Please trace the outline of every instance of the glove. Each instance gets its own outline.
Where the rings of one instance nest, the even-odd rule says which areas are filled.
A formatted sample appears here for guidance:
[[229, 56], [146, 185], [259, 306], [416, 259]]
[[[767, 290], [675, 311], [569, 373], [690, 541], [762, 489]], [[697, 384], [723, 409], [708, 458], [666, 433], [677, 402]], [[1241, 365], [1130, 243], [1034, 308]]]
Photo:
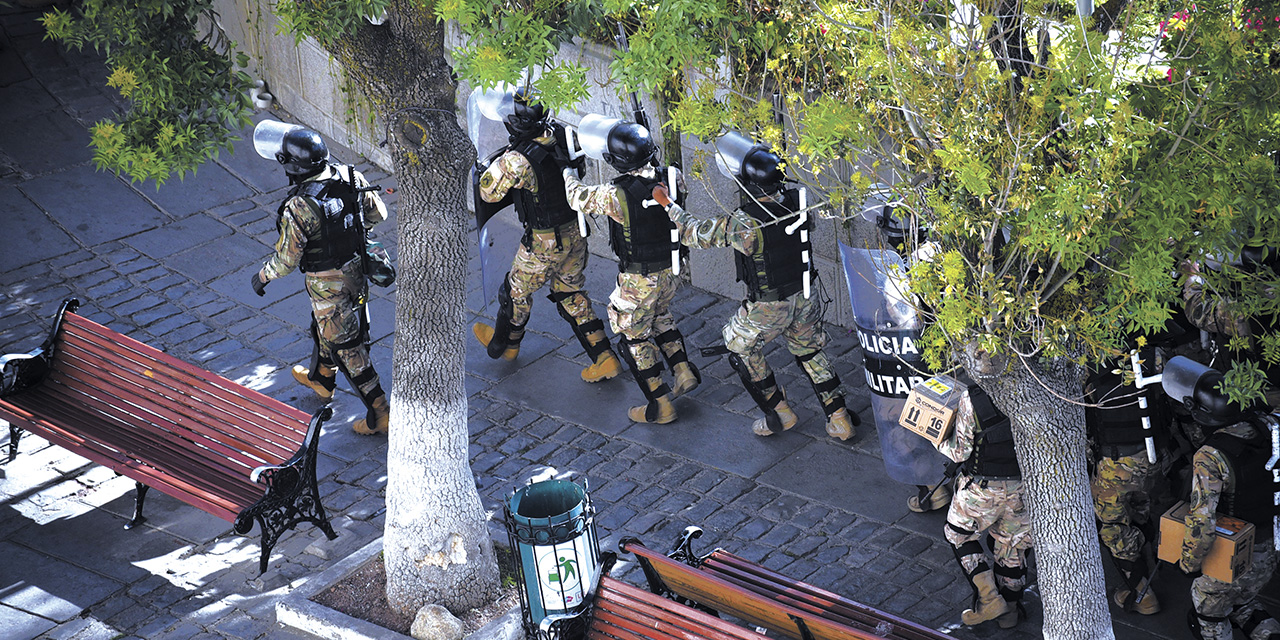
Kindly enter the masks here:
[[251, 279], [251, 285], [255, 293], [260, 297], [265, 296], [265, 288], [268, 282], [261, 278], [260, 272], [254, 272]]
[[653, 189], [651, 194], [653, 198], [657, 203], [665, 208], [669, 208], [672, 203], [669, 196], [669, 193], [665, 185], [661, 184], [657, 184]]

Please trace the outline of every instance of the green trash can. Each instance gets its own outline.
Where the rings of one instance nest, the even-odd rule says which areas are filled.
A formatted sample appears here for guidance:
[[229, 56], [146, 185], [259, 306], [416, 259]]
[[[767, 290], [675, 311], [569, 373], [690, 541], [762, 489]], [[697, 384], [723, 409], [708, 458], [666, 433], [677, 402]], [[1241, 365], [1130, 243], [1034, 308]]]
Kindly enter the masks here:
[[[568, 480], [549, 480], [529, 484], [515, 491], [505, 505], [505, 521], [512, 549], [518, 558], [522, 610], [526, 632], [530, 638], [537, 638], [539, 626], [546, 616], [579, 613], [585, 609], [586, 597], [597, 579], [601, 563], [593, 509], [586, 488]], [[561, 638], [571, 634], [557, 633]]]

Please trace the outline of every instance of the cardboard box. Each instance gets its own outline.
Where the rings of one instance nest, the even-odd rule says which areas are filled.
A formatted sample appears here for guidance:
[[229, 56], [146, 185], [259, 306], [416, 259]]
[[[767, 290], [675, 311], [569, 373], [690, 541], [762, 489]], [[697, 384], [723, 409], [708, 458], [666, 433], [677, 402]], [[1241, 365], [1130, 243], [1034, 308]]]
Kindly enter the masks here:
[[948, 376], [940, 375], [916, 385], [909, 394], [899, 420], [901, 426], [925, 438], [935, 445], [949, 437], [963, 389], [958, 381]]
[[[1231, 582], [1251, 568], [1255, 529], [1253, 524], [1228, 516], [1218, 515], [1216, 522], [1217, 530], [1214, 542], [1202, 565], [1202, 574], [1226, 582]], [[1185, 518], [1189, 510], [1189, 503], [1183, 500], [1170, 508], [1161, 518], [1158, 551], [1158, 559], [1176, 564], [1181, 558], [1183, 541], [1186, 529]]]

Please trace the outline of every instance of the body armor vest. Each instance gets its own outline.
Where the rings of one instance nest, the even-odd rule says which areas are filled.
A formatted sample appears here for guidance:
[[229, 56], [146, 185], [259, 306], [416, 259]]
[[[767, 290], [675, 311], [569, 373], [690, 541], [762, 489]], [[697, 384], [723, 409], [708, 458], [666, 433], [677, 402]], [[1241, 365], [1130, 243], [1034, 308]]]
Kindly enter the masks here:
[[525, 157], [532, 167], [538, 187], [537, 194], [525, 189], [514, 190], [514, 205], [520, 221], [527, 229], [552, 229], [576, 220], [577, 214], [570, 206], [567, 200], [563, 175], [559, 166], [548, 148], [534, 140], [527, 140], [514, 144], [512, 149]]
[[1227, 459], [1233, 481], [1231, 490], [1220, 495], [1217, 512], [1253, 523], [1256, 529], [1255, 539], [1260, 541], [1272, 538], [1273, 518], [1277, 511], [1273, 493], [1280, 489], [1266, 465], [1272, 455], [1270, 432], [1265, 428], [1254, 426], [1254, 437], [1245, 440], [1220, 430], [1207, 437], [1205, 444], [1219, 450]]
[[[623, 190], [627, 201], [628, 223], [625, 227], [610, 218], [610, 245], [618, 258], [620, 271], [646, 275], [670, 268], [673, 249], [678, 249], [681, 245], [672, 242], [672, 231], [676, 228], [663, 207], [655, 203], [645, 208], [644, 201], [651, 200], [653, 187], [663, 181], [657, 177], [647, 178], [631, 174], [624, 174], [614, 179], [613, 184]], [[666, 169], [660, 168], [657, 175], [663, 175]]]
[[[811, 231], [812, 219], [807, 217], [804, 224], [788, 235], [786, 229], [793, 222], [788, 220], [773, 223], [759, 229], [762, 241], [752, 255], [735, 252], [735, 263], [738, 280], [747, 284], [749, 301], [772, 301], [783, 300], [803, 290], [803, 275], [810, 267], [803, 261], [803, 252], [810, 250], [810, 242], [802, 240], [802, 234], [806, 239]], [[756, 220], [763, 222], [769, 222], [790, 216], [799, 210], [798, 190], [790, 189], [783, 192], [782, 202], [752, 202], [744, 204], [742, 209]]]
[[[1139, 449], [1145, 450], [1145, 440], [1147, 433], [1143, 427], [1142, 418], [1147, 416], [1152, 426], [1151, 434], [1160, 442], [1165, 434], [1169, 418], [1165, 395], [1159, 392], [1160, 387], [1153, 385], [1140, 390], [1131, 385], [1124, 385], [1122, 377], [1109, 371], [1093, 373], [1086, 382], [1090, 390], [1086, 397], [1087, 402], [1103, 405], [1102, 407], [1085, 407], [1086, 424], [1089, 436], [1103, 456], [1115, 459], [1127, 455], [1133, 455]], [[1147, 409], [1140, 408], [1137, 400], [1139, 396], [1147, 398]]]
[[[364, 248], [365, 234], [358, 195], [347, 181], [337, 178], [328, 180], [304, 182], [294, 187], [286, 198], [285, 203], [297, 195], [306, 198], [318, 213], [320, 223], [318, 229], [308, 237], [299, 268], [305, 273], [324, 271], [339, 268], [358, 255]], [[282, 218], [285, 204], [281, 204], [278, 214]]]
[[962, 468], [965, 474], [980, 480], [1009, 480], [1022, 478], [1016, 457], [1010, 421], [993, 403], [987, 393], [975, 384], [968, 387], [978, 428], [974, 438], [973, 452]]

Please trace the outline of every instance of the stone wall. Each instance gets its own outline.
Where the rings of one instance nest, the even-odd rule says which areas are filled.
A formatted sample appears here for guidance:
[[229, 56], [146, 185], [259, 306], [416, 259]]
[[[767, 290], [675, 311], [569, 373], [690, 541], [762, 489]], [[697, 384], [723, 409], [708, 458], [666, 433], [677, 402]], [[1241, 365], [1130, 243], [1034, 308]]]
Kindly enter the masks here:
[[[223, 28], [251, 59], [251, 71], [264, 81], [278, 103], [300, 121], [390, 170], [390, 156], [377, 144], [383, 138], [381, 122], [371, 127], [365, 110], [346, 96], [344, 72], [320, 46], [308, 38], [298, 44], [292, 36], [277, 33], [277, 20], [269, 3], [256, 0], [215, 0]], [[858, 246], [866, 244], [867, 224], [855, 224], [850, 228], [836, 220], [818, 219], [813, 236], [815, 264], [826, 293], [831, 298], [826, 317], [829, 323], [850, 327], [854, 326], [846, 285], [840, 265], [837, 238]], [[574, 126], [589, 112], [618, 117], [630, 116], [624, 97], [617, 94], [609, 81], [610, 48], [589, 43], [562, 45], [560, 55], [587, 67], [592, 97], [573, 111], [556, 112], [555, 118]], [[712, 215], [737, 202], [736, 186], [715, 169], [710, 146], [688, 136], [683, 141], [689, 192], [687, 208], [695, 214]], [[744, 288], [736, 282], [731, 249], [694, 250], [691, 255], [692, 285], [728, 297], [742, 297]], [[611, 179], [615, 173], [605, 164], [589, 160], [586, 181], [591, 184]], [[611, 258], [606, 233], [596, 232], [590, 239], [592, 253]], [[461, 82], [458, 93], [459, 123], [466, 130], [465, 109], [471, 87]], [[448, 37], [455, 46], [462, 42], [461, 33], [452, 28]], [[647, 112], [655, 113], [646, 96]], [[707, 168], [700, 172], [693, 168], [701, 163]], [[655, 137], [662, 138], [663, 131], [654, 131]], [[485, 152], [486, 140], [482, 137], [481, 146]]]

